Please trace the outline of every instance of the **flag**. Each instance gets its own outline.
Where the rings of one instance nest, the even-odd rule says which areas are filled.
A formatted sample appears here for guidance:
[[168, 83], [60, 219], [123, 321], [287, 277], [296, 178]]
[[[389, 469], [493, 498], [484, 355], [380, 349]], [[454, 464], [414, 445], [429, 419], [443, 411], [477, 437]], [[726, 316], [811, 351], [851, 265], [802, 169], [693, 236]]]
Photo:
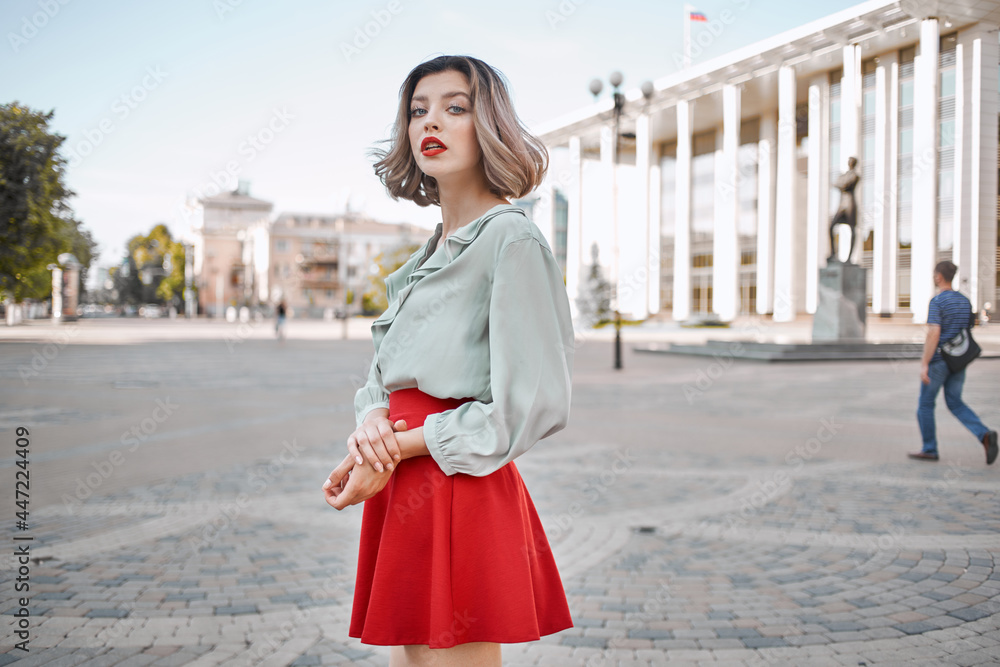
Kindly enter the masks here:
[[689, 14], [689, 20], [693, 22], [707, 22], [707, 19], [703, 13], [694, 11], [690, 11]]

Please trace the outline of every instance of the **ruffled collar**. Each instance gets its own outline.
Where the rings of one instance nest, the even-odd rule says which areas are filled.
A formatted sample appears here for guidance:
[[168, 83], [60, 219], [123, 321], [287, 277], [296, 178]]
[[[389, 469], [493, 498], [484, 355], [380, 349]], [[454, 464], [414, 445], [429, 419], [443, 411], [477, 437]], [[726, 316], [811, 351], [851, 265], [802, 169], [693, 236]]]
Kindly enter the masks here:
[[461, 227], [445, 238], [440, 248], [434, 249], [442, 234], [443, 224], [439, 222], [435, 229], [435, 233], [425, 246], [424, 253], [424, 258], [414, 269], [407, 278], [407, 284], [411, 284], [449, 264], [457, 258], [464, 250], [470, 244], [478, 237], [488, 220], [510, 210], [523, 213], [522, 209], [513, 205], [503, 204], [494, 207], [475, 220]]
[[441, 269], [457, 259], [467, 246], [477, 238], [489, 220], [505, 212], [517, 212], [523, 214], [523, 210], [515, 205], [501, 204], [490, 209], [482, 216], [458, 229], [447, 237], [439, 249], [435, 247], [442, 234], [443, 227], [442, 223], [438, 223], [434, 234], [423, 247], [422, 259], [406, 278], [406, 282], [384, 313], [373, 322], [372, 329], [378, 343], [395, 318], [402, 304], [410, 292], [421, 279]]

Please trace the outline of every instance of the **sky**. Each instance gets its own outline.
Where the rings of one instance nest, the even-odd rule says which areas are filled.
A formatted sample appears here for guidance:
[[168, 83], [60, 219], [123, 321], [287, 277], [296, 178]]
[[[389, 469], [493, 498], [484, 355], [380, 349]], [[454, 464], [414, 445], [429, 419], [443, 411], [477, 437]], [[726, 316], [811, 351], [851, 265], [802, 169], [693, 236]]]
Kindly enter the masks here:
[[[373, 171], [369, 151], [389, 135], [403, 78], [418, 63], [442, 54], [471, 54], [501, 70], [509, 81], [516, 111], [530, 129], [593, 103], [588, 83], [620, 69], [626, 90], [675, 72], [682, 41], [684, 3], [676, 0], [508, 0], [504, 3], [445, 2], [438, 0], [271, 0], [173, 0], [169, 3], [114, 0], [4, 0], [0, 5], [0, 100], [55, 113], [50, 127], [64, 136], [68, 186], [76, 193], [70, 206], [99, 243], [98, 267], [120, 263], [128, 238], [165, 222], [175, 237], [191, 240], [190, 199], [234, 187], [237, 178], [249, 182], [251, 195], [274, 203], [274, 212], [340, 213], [348, 206], [385, 222], [410, 222], [428, 228], [440, 221], [440, 209], [391, 200]], [[856, 4], [849, 0], [699, 0], [691, 4], [710, 21], [692, 24], [692, 33], [716, 31], [692, 61], [696, 64]]]

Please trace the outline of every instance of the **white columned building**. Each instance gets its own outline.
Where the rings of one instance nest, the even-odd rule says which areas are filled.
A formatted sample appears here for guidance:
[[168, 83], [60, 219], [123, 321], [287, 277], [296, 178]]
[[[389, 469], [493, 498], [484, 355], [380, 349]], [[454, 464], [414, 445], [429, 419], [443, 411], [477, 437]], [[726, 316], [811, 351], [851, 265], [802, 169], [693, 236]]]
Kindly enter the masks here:
[[1000, 315], [998, 288], [998, 89], [1000, 4], [968, 0], [941, 2], [870, 0], [787, 32], [657, 79], [649, 100], [629, 81], [618, 142], [614, 136], [608, 98], [534, 130], [550, 148], [555, 166], [546, 187], [564, 200], [565, 232], [556, 251], [566, 255], [566, 285], [573, 302], [586, 286], [595, 244], [600, 269], [617, 285], [623, 317], [668, 319], [769, 317], [788, 322], [814, 313], [818, 302], [818, 273], [830, 254], [847, 255], [844, 232], [836, 248], [830, 248], [829, 222], [841, 196], [833, 185], [855, 156], [861, 180], [855, 192], [858, 214], [853, 261], [869, 269], [868, 300], [871, 315], [925, 323], [935, 263], [948, 259], [960, 266], [956, 285], [978, 308]]

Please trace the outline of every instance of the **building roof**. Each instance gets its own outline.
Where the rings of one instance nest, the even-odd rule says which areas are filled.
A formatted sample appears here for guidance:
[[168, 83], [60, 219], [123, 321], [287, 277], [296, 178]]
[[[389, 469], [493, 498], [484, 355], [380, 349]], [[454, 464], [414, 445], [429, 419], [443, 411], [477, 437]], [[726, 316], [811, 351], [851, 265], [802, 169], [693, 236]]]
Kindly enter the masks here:
[[[936, 16], [941, 22], [941, 33], [950, 32], [975, 23], [1000, 24], [1000, 1], [988, 0], [870, 0], [785, 32], [679, 71], [654, 81], [654, 93], [646, 107], [639, 86], [626, 91], [626, 116], [634, 116], [643, 108], [649, 113], [674, 106], [681, 100], [703, 97], [721, 89], [725, 83], [738, 84], [753, 80], [760, 85], [762, 95], [776, 98], [776, 73], [780, 66], [795, 66], [797, 75], [806, 75], [835, 69], [843, 64], [843, 46], [861, 43], [864, 54], [873, 56], [913, 43], [918, 37], [919, 20]], [[608, 97], [533, 129], [548, 146], [564, 145], [573, 135], [592, 135], [605, 125], [613, 110], [613, 100]], [[739, 20], [738, 4], [729, 8], [729, 23]], [[654, 137], [670, 133], [669, 128], [653, 126]]]
[[273, 207], [273, 203], [263, 200], [254, 198], [236, 191], [228, 191], [209, 197], [203, 197], [198, 200], [205, 208], [211, 207], [228, 208], [247, 208], [260, 209], [270, 211]]
[[[430, 231], [409, 223], [386, 223], [377, 221], [357, 213], [341, 214], [329, 214], [282, 212], [276, 217], [271, 226], [271, 235], [326, 232], [355, 234], [390, 235], [431, 233]], [[305, 223], [288, 225], [289, 220], [302, 221]]]

